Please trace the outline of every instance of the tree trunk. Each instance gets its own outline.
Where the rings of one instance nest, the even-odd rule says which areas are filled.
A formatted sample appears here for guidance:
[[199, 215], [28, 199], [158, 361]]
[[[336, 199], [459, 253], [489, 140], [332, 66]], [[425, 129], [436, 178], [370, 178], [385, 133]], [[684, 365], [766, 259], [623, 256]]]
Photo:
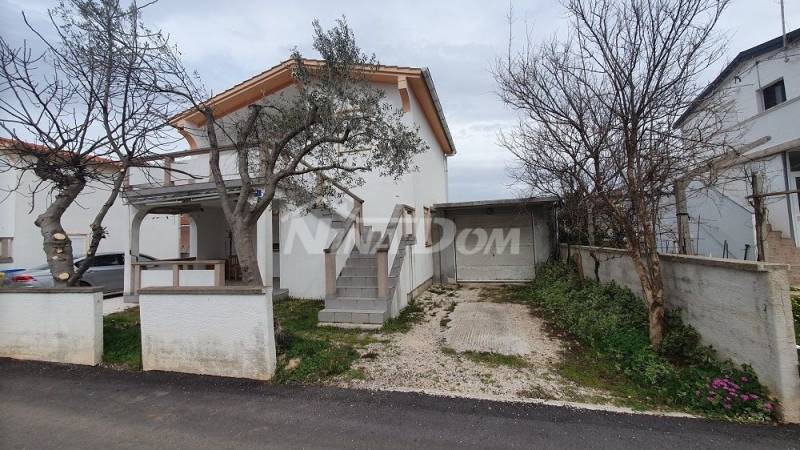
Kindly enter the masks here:
[[256, 250], [256, 232], [255, 227], [249, 225], [238, 217], [229, 218], [229, 223], [231, 223], [233, 244], [236, 251], [238, 260], [242, 274], [242, 279], [248, 286], [263, 286], [263, 282], [258, 264], [258, 260]]
[[38, 216], [34, 223], [38, 227], [43, 238], [43, 248], [55, 287], [66, 287], [68, 281], [75, 271], [72, 244], [61, 223], [61, 219], [65, 211], [75, 200], [85, 186], [85, 181], [75, 181], [74, 183], [59, 191], [52, 203], [48, 206], [44, 212]]
[[[638, 243], [630, 247], [631, 254], [642, 288], [643, 295], [648, 312], [649, 324], [649, 337], [652, 348], [658, 350], [662, 344], [666, 328], [664, 301], [664, 293], [662, 273], [660, 263], [660, 258], [653, 245], [646, 253], [646, 259], [642, 257], [641, 248]], [[654, 243], [654, 235], [648, 234], [645, 239]]]
[[[238, 260], [242, 274], [242, 280], [249, 286], [263, 286], [263, 281], [258, 263], [256, 247], [256, 227], [242, 220], [237, 217], [231, 221], [233, 244], [236, 250]], [[290, 334], [284, 330], [280, 321], [277, 315], [273, 315], [274, 332], [276, 345], [279, 351], [286, 348], [290, 342], [291, 338]]]

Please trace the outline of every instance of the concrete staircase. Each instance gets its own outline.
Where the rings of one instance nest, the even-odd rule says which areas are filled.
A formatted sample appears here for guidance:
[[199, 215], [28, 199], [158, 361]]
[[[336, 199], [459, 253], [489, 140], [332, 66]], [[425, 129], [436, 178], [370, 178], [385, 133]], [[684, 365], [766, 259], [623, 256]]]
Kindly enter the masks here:
[[349, 324], [379, 327], [390, 314], [389, 300], [384, 298], [378, 298], [376, 247], [382, 233], [372, 231], [367, 225], [363, 233], [363, 242], [357, 244], [354, 248], [336, 281], [336, 295], [325, 299], [325, 308], [319, 312], [319, 322], [326, 324]]
[[790, 264], [789, 277], [791, 285], [800, 285], [800, 251], [795, 244], [794, 240], [784, 236], [782, 232], [775, 230], [768, 223], [767, 228], [767, 256], [768, 262]]

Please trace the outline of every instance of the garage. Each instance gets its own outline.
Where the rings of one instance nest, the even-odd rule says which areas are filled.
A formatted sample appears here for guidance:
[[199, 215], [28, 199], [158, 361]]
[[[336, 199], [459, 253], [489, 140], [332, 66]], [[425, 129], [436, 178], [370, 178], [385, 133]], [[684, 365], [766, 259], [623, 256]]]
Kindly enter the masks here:
[[432, 212], [433, 217], [432, 232], [435, 241], [434, 264], [434, 281], [442, 283], [477, 282], [517, 282], [528, 281], [534, 278], [536, 265], [546, 261], [555, 247], [554, 214], [557, 198], [526, 198], [520, 199], [450, 203], [434, 205]]

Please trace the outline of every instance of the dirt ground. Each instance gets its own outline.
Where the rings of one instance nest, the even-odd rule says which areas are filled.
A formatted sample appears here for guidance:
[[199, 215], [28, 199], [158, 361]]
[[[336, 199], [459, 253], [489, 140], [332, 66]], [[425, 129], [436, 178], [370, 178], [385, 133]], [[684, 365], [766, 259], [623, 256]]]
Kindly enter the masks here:
[[[445, 395], [502, 400], [527, 400], [531, 399], [601, 403], [608, 397], [606, 393], [577, 385], [559, 376], [557, 367], [566, 343], [546, 331], [544, 321], [532, 315], [526, 306], [505, 302], [506, 287], [465, 286], [450, 288], [434, 286], [415, 300], [425, 311], [424, 318], [408, 332], [381, 335], [379, 343], [371, 344], [361, 351], [363, 357], [355, 366], [357, 377], [344, 377], [337, 380], [338, 384], [345, 387], [381, 390], [414, 391]], [[453, 319], [458, 320], [459, 303], [485, 302], [507, 307], [506, 316], [525, 329], [518, 335], [528, 352], [498, 361], [494, 354], [471, 352], [462, 346], [456, 349], [450, 347], [452, 336]], [[466, 317], [471, 308], [463, 308]]]

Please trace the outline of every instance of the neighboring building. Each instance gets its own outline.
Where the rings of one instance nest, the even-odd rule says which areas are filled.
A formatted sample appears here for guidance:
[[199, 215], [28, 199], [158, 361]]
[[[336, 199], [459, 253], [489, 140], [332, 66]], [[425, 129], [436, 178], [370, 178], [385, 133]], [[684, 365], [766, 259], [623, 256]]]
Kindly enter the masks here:
[[[723, 96], [732, 106], [726, 125], [741, 145], [750, 147], [722, 175], [718, 184], [708, 189], [689, 189], [693, 193], [688, 199], [692, 245], [699, 255], [756, 260], [755, 237], [752, 208], [747, 198], [750, 193], [749, 182], [742, 177], [742, 168], [746, 166], [765, 175], [765, 191], [771, 193], [800, 190], [800, 29], [786, 34], [786, 47], [782, 36], [739, 53], [701, 94], [677, 122], [676, 127], [689, 127], [706, 101]], [[792, 192], [781, 195], [771, 196], [767, 198], [769, 233], [767, 260], [799, 265], [793, 271], [794, 282], [800, 282], [800, 253], [797, 248], [800, 242], [800, 194]], [[664, 250], [675, 250], [675, 231], [668, 226], [661, 243]], [[675, 218], [667, 213], [665, 217], [668, 223]], [[700, 188], [696, 181], [693, 187]]]
[[[343, 201], [331, 210], [313, 209], [309, 211], [285, 206], [279, 193], [254, 230], [260, 270], [266, 285], [271, 279], [274, 290], [284, 295], [287, 290], [293, 297], [326, 299], [326, 307], [320, 314], [320, 321], [377, 325], [400, 311], [412, 297], [433, 282], [434, 265], [431, 209], [434, 205], [448, 203], [447, 159], [455, 154], [455, 148], [428, 69], [382, 66], [367, 75], [369, 83], [385, 91], [385, 100], [405, 112], [403, 120], [417, 127], [429, 150], [416, 156], [413, 163], [418, 169], [397, 180], [374, 173], [364, 174], [365, 184], [351, 191], [343, 188]], [[172, 124], [181, 129], [192, 150], [163, 156], [171, 166], [201, 179], [175, 174], [165, 176], [157, 170], [133, 173], [125, 196], [131, 208], [131, 257], [126, 260], [126, 294], [129, 301], [136, 301], [138, 288], [157, 285], [219, 285], [222, 279], [211, 280], [211, 270], [204, 276], [173, 265], [174, 278], [166, 271], [147, 270], [136, 262], [139, 242], [147, 242], [145, 234], [139, 231], [138, 222], [149, 213], [167, 213], [187, 217], [181, 240], [188, 243], [188, 257], [209, 263], [196, 265], [199, 270], [225, 261], [227, 283], [235, 283], [238, 276], [236, 257], [214, 185], [210, 180], [202, 114], [187, 112], [178, 116]], [[286, 61], [212, 98], [209, 102], [220, 117], [236, 113], [270, 96], [279, 95], [293, 89], [292, 61]], [[220, 164], [231, 189], [235, 190], [238, 177], [234, 152], [222, 151]], [[382, 253], [361, 245], [379, 242], [388, 245]], [[528, 273], [514, 272], [516, 279], [531, 279], [534, 269], [530, 267]], [[153, 179], [164, 181], [156, 185], [152, 184]]]
[[[34, 224], [36, 217], [44, 211], [53, 196], [49, 189], [40, 189], [34, 197], [30, 193], [41, 180], [30, 171], [23, 173], [3, 162], [15, 156], [7, 154], [0, 158], [0, 270], [17, 269], [26, 269], [46, 263], [40, 231]], [[89, 226], [100, 207], [106, 200], [109, 193], [107, 187], [99, 183], [90, 183], [72, 206], [67, 210], [62, 219], [62, 225], [71, 239], [75, 255], [84, 254], [88, 248], [90, 232]], [[174, 258], [178, 256], [177, 219], [170, 216], [155, 215], [150, 217], [143, 226], [148, 236], [161, 236], [143, 243], [142, 252], [157, 258]], [[123, 251], [127, 247], [128, 229], [128, 211], [121, 201], [117, 201], [108, 213], [104, 222], [108, 235], [100, 244], [99, 252]], [[14, 144], [11, 140], [0, 138], [0, 152]], [[108, 170], [116, 170], [110, 164]]]

